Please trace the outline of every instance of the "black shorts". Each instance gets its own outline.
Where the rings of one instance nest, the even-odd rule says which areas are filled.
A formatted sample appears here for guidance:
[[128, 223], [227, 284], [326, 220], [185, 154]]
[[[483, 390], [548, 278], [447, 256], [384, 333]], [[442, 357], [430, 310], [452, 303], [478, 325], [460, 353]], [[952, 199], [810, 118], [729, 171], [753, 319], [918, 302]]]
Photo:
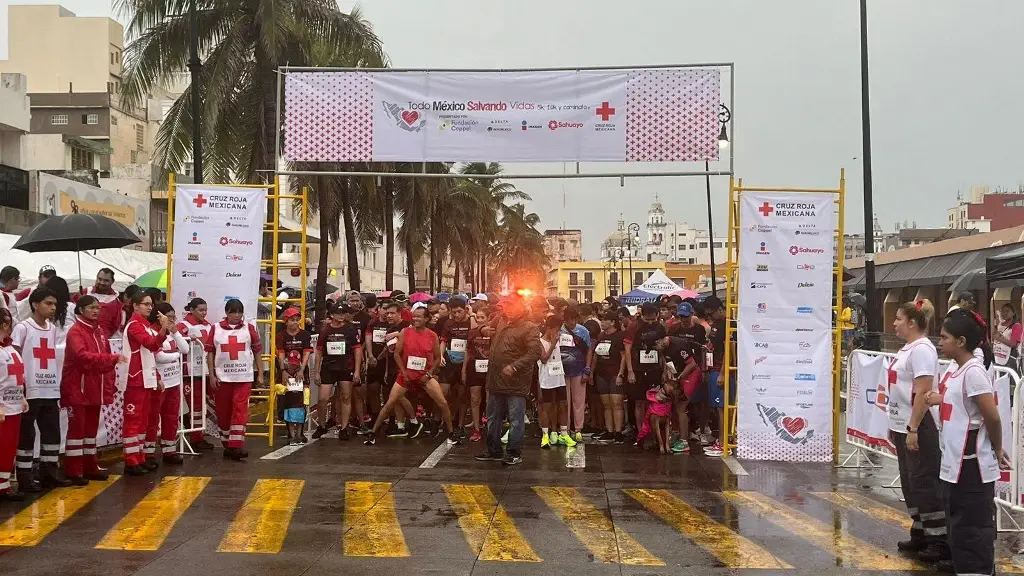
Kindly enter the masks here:
[[487, 372], [479, 373], [475, 372], [471, 367], [467, 367], [467, 385], [470, 387], [481, 387], [486, 385], [487, 376]]
[[646, 392], [651, 388], [641, 383], [639, 380], [634, 383], [625, 382], [623, 388], [627, 399], [631, 401], [646, 401]]
[[540, 389], [541, 400], [546, 403], [553, 402], [563, 402], [567, 401], [566, 387], [562, 386], [561, 387], [550, 389]]
[[348, 369], [343, 369], [339, 367], [321, 366], [320, 375], [320, 383], [323, 385], [329, 384], [334, 385], [344, 382], [352, 382], [354, 378], [354, 370]]
[[461, 376], [462, 370], [462, 364], [454, 364], [449, 361], [441, 369], [438, 378], [439, 383], [455, 385], [460, 385], [462, 382]]

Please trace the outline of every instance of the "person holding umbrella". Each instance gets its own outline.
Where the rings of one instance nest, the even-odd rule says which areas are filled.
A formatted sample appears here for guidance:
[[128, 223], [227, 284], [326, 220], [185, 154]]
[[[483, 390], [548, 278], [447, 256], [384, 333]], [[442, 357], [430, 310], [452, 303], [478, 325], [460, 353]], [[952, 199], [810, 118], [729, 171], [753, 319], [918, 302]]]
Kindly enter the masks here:
[[116, 387], [114, 369], [117, 363], [126, 361], [122, 355], [112, 353], [108, 338], [99, 324], [101, 309], [99, 301], [90, 294], [80, 297], [75, 308], [76, 319], [68, 330], [65, 345], [65, 357], [61, 382], [61, 405], [66, 408], [68, 415], [68, 426], [64, 464], [65, 473], [72, 485], [83, 486], [90, 480], [103, 481], [110, 477], [99, 468], [96, 456], [96, 439], [101, 407], [112, 402]]

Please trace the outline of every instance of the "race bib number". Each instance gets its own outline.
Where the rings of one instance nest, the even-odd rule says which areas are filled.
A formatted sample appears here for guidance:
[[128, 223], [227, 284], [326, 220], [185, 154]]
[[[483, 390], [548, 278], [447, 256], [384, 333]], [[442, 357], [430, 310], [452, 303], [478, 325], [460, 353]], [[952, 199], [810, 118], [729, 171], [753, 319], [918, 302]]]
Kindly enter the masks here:
[[705, 355], [705, 360], [707, 367], [711, 368], [710, 367], [714, 366], [714, 357], [712, 352], [706, 352]]
[[386, 329], [374, 329], [372, 335], [372, 342], [376, 344], [383, 343], [385, 342], [385, 338], [387, 333]]
[[488, 371], [489, 363], [489, 359], [476, 359], [475, 362], [475, 371], [478, 373], [485, 373]]
[[658, 350], [648, 350], [650, 351], [640, 350], [640, 364], [657, 364], [659, 360], [658, 354]]
[[450, 343], [450, 350], [453, 352], [466, 352], [467, 341], [463, 339], [453, 339]]
[[601, 342], [596, 345], [595, 351], [598, 355], [606, 357], [610, 355], [611, 342]]
[[574, 339], [572, 335], [567, 333], [562, 333], [559, 337], [559, 347], [570, 347], [574, 346]]
[[326, 342], [326, 348], [327, 354], [333, 356], [341, 355], [345, 355], [346, 351], [346, 341], [339, 341], [337, 342]]
[[304, 389], [304, 385], [302, 380], [298, 380], [294, 378], [289, 378], [285, 389], [289, 392], [299, 392]]
[[414, 356], [409, 356], [407, 362], [407, 369], [411, 370], [422, 371], [426, 369], [427, 363], [426, 358]]
[[553, 376], [559, 376], [564, 375], [564, 366], [559, 362], [555, 362], [557, 363], [552, 363], [548, 365], [548, 373]]

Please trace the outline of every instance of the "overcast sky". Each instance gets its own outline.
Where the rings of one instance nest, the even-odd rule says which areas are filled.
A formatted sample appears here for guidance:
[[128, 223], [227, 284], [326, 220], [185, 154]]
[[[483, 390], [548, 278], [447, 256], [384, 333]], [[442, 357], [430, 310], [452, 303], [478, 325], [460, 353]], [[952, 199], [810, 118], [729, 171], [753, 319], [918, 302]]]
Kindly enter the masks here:
[[[858, 0], [642, 0], [631, 2], [601, 0], [363, 0], [362, 7], [382, 39], [394, 66], [495, 68], [736, 62], [735, 171], [747, 183], [767, 186], [830, 187], [837, 184], [841, 167], [848, 169], [847, 232], [863, 231]], [[947, 208], [973, 183], [1016, 188], [1024, 179], [1021, 160], [1024, 155], [1024, 54], [1021, 50], [1020, 22], [1024, 22], [1024, 2], [1013, 0], [869, 0], [875, 211], [887, 231], [898, 221], [916, 220], [920, 226], [945, 226]], [[519, 181], [520, 187], [534, 197], [528, 208], [542, 216], [541, 228], [582, 228], [586, 258], [596, 258], [600, 243], [614, 228], [618, 214], [644, 225], [648, 206], [658, 192], [670, 219], [707, 225], [704, 178], [662, 178], [654, 179], [601, 180]], [[716, 229], [725, 231], [728, 178], [711, 179]], [[63, 0], [62, 5], [81, 16], [111, 15], [109, 0]], [[562, 172], [562, 164], [506, 166], [509, 172]], [[6, 9], [0, 16], [0, 55], [6, 57]], [[588, 164], [581, 171], [621, 172], [623, 166]], [[23, 0], [17, 3], [49, 4], [53, 1]], [[341, 0], [344, 10], [356, 2]]]

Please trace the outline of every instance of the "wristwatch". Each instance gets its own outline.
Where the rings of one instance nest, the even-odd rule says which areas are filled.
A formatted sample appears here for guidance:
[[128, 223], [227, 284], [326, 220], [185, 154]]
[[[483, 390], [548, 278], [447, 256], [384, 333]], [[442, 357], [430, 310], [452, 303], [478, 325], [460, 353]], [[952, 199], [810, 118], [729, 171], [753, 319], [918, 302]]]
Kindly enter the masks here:
[[915, 433], [915, 434], [919, 431], [915, 428], [910, 428], [912, 427], [908, 425], [907, 428], [906, 427], [908, 433]]

